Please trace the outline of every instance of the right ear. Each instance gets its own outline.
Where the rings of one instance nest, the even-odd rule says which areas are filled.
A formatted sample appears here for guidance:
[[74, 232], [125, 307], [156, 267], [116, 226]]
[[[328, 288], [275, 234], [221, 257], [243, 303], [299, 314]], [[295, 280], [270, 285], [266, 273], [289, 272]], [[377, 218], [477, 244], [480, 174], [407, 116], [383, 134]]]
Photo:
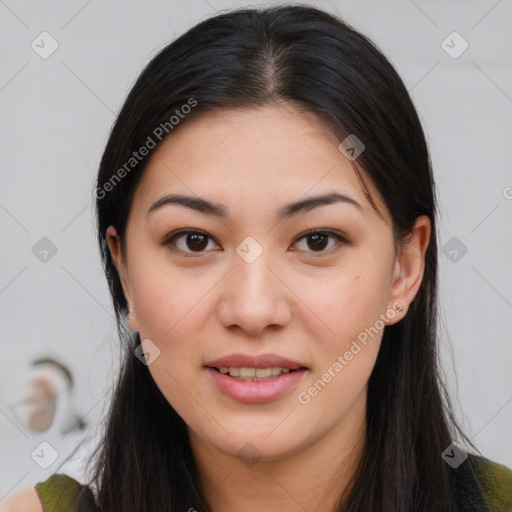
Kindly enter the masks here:
[[126, 268], [121, 249], [120, 238], [114, 226], [109, 226], [106, 231], [106, 239], [112, 259], [118, 273], [124, 293], [126, 299], [131, 309], [131, 299], [129, 287], [129, 282]]

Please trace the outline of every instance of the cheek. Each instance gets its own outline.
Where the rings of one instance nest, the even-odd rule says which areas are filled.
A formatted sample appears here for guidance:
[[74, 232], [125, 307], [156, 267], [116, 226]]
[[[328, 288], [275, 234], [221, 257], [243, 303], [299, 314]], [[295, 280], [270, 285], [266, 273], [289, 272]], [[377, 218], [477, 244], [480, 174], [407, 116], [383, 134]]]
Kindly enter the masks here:
[[315, 403], [315, 408], [326, 410], [333, 421], [352, 407], [360, 394], [366, 389], [366, 385], [376, 361], [385, 324], [381, 315], [386, 315], [388, 300], [385, 272], [382, 266], [370, 265], [360, 261], [358, 268], [332, 279], [319, 288], [312, 288], [307, 301], [315, 306], [315, 311], [325, 327], [318, 334], [314, 350], [316, 354], [316, 364], [310, 380], [301, 390], [303, 394], [301, 403]]
[[199, 383], [195, 380], [190, 378], [190, 371], [187, 367], [187, 357], [182, 360], [177, 354], [162, 351], [161, 356], [152, 363], [148, 368], [152, 378], [164, 397], [168, 403], [187, 424], [192, 426], [196, 425], [200, 429], [207, 425], [209, 429], [215, 429], [215, 425], [211, 424], [212, 419], [209, 415], [205, 413], [204, 404], [207, 403], [202, 395]]
[[163, 342], [173, 337], [177, 331], [185, 326], [190, 316], [194, 314], [194, 309], [200, 301], [201, 297], [204, 293], [205, 283], [188, 277], [186, 272], [171, 268], [169, 265], [162, 265], [157, 263], [153, 265], [146, 265], [146, 269], [141, 269], [132, 276], [132, 296], [137, 320], [137, 324], [141, 337], [154, 338]]
[[365, 402], [367, 384], [377, 356], [379, 340], [376, 339], [374, 345], [361, 346], [360, 351], [352, 356], [351, 360], [347, 359], [345, 352], [329, 361], [309, 382], [298, 391], [297, 398], [300, 407], [308, 422], [314, 423], [310, 426], [314, 431], [334, 427], [341, 424], [343, 420], [350, 422], [350, 418], [358, 416], [356, 410], [362, 406]]
[[379, 295], [374, 273], [354, 275], [346, 279], [341, 279], [325, 288], [325, 292], [316, 297], [316, 305], [321, 319], [330, 329], [324, 328], [322, 334], [318, 336], [315, 346], [316, 362], [311, 377], [299, 391], [298, 402], [307, 407], [312, 406], [309, 410], [322, 411], [320, 423], [327, 421], [335, 424], [351, 410], [365, 390], [379, 351], [383, 330], [385, 326], [380, 316], [386, 312], [387, 300], [385, 293]]
[[385, 281], [382, 270], [375, 267], [366, 267], [366, 271], [362, 271], [361, 264], [357, 270], [334, 276], [324, 282], [310, 283], [310, 286], [303, 288], [304, 302], [311, 307], [325, 328], [323, 337], [332, 341], [333, 348], [341, 349], [361, 332], [375, 324], [381, 314], [385, 312], [387, 307], [389, 291], [385, 285]]
[[206, 279], [194, 279], [188, 274], [179, 269], [161, 268], [156, 265], [139, 275], [140, 279], [133, 281], [134, 305], [140, 339], [150, 339], [159, 349], [159, 357], [148, 367], [155, 382], [169, 402], [173, 404], [178, 412], [182, 408], [191, 407], [189, 392], [195, 397], [198, 393], [195, 380], [190, 378], [192, 369], [202, 366], [201, 333], [206, 331], [206, 321], [211, 315], [211, 311], [204, 310], [208, 303], [208, 298], [204, 297]]

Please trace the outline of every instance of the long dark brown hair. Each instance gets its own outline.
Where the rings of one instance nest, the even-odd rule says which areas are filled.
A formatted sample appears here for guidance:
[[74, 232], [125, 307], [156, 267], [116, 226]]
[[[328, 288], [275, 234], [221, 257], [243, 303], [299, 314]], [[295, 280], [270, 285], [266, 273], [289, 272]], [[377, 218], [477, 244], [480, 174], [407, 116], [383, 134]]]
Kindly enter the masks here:
[[[157, 146], [174, 128], [207, 111], [229, 107], [255, 107], [283, 101], [317, 113], [341, 140], [353, 134], [366, 145], [357, 162], [379, 190], [392, 216], [394, 238], [398, 247], [404, 240], [418, 215], [428, 215], [432, 228], [422, 284], [405, 317], [394, 325], [386, 326], [377, 360], [368, 384], [366, 445], [349, 494], [340, 497], [336, 511], [389, 512], [456, 511], [451, 471], [440, 455], [455, 437], [465, 440], [452, 417], [447, 394], [440, 378], [437, 343], [437, 207], [431, 162], [423, 129], [408, 92], [392, 65], [371, 41], [342, 20], [314, 7], [292, 5], [258, 9], [241, 9], [220, 14], [199, 23], [163, 49], [150, 61], [134, 84], [114, 124], [101, 161], [96, 184], [97, 232], [103, 265], [112, 296], [123, 352], [119, 374], [111, 399], [103, 436], [95, 455], [90, 485], [94, 487], [101, 512], [183, 512], [191, 508], [201, 512], [211, 510], [200, 486], [197, 468], [190, 448], [186, 424], [167, 401], [154, 382], [148, 370], [133, 354], [141, 339], [126, 327], [127, 303], [106, 242], [106, 230], [111, 224], [117, 229], [125, 252], [124, 235], [134, 192], [152, 154], [133, 156], [142, 146]], [[374, 207], [363, 178], [354, 164], [354, 170]]]

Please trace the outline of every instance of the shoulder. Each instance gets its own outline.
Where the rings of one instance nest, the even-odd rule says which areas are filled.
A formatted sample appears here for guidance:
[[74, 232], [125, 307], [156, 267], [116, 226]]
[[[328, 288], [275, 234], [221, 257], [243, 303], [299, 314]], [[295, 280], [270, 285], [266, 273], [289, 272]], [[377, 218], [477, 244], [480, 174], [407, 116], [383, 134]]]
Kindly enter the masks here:
[[8, 498], [4, 501], [0, 502], [0, 512], [44, 512], [41, 501], [35, 488], [28, 488], [13, 495], [12, 497]]
[[510, 512], [512, 508], [512, 471], [505, 466], [478, 455], [468, 454], [467, 458], [458, 468], [454, 469], [457, 496], [461, 506], [462, 510], [471, 510], [499, 512]]
[[0, 512], [50, 512], [61, 510], [66, 506], [66, 510], [73, 510], [77, 503], [75, 500], [79, 498], [79, 492], [82, 487], [75, 479], [63, 474], [53, 474], [47, 480], [38, 483], [32, 488], [26, 489], [14, 495], [1, 503]]
[[37, 483], [35, 489], [42, 504], [44, 512], [57, 512], [61, 510], [71, 511], [78, 510], [82, 512], [98, 512], [93, 493], [90, 487], [82, 484], [68, 475], [55, 473], [49, 477], [46, 481]]
[[512, 509], [512, 471], [504, 465], [494, 462], [483, 457], [473, 455], [468, 457], [468, 459], [473, 469], [478, 486], [490, 510], [505, 510], [505, 506], [507, 511]]

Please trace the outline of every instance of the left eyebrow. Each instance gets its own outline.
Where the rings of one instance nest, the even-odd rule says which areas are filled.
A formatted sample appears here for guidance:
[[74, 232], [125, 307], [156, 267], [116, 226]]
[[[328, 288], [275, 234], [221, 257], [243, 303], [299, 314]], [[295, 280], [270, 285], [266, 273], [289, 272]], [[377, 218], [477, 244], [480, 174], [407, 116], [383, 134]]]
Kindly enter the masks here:
[[336, 192], [332, 192], [326, 194], [314, 196], [288, 204], [280, 209], [276, 218], [280, 221], [293, 216], [301, 212], [308, 211], [321, 206], [338, 203], [342, 203], [356, 207], [364, 215], [364, 209], [357, 201], [347, 195]]
[[[344, 203], [356, 207], [360, 212], [364, 214], [364, 208], [356, 201], [347, 195], [336, 192], [329, 193], [310, 197], [294, 202], [284, 206], [278, 211], [277, 216], [278, 221], [289, 218], [305, 211], [309, 211], [318, 207], [338, 203]], [[220, 203], [212, 202], [200, 197], [175, 194], [171, 194], [163, 197], [154, 203], [148, 210], [148, 214], [166, 205], [180, 205], [197, 211], [205, 214], [225, 219], [228, 217], [228, 211], [226, 207]]]

